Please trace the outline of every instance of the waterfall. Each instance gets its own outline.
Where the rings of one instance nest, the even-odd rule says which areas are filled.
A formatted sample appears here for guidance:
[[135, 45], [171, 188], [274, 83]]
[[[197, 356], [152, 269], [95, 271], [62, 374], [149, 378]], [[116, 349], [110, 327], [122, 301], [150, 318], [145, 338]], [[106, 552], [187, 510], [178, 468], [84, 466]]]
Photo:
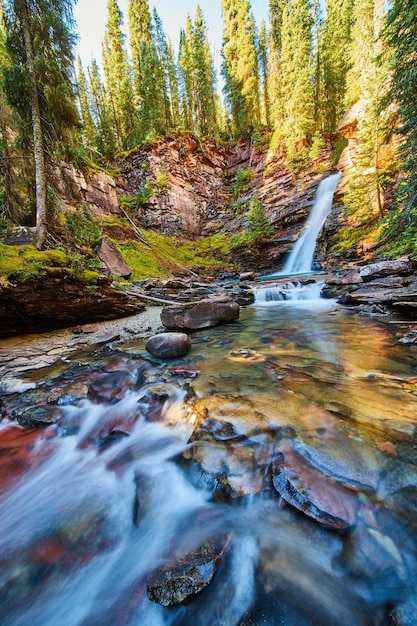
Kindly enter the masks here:
[[311, 271], [317, 238], [331, 209], [335, 189], [341, 178], [341, 171], [321, 181], [317, 189], [315, 200], [312, 210], [303, 230], [292, 249], [282, 271], [282, 274], [292, 274], [307, 273]]

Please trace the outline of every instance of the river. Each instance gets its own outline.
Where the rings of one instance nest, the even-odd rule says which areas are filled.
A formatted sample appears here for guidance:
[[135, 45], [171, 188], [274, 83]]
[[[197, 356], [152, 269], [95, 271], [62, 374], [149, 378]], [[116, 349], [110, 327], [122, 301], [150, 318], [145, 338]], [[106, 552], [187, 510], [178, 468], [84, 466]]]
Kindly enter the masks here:
[[[0, 516], [0, 621], [3, 626], [166, 626], [351, 626], [416, 623], [417, 457], [415, 447], [417, 404], [417, 348], [398, 344], [385, 324], [359, 316], [326, 300], [272, 301], [260, 294], [256, 305], [242, 310], [239, 321], [191, 334], [192, 349], [187, 357], [168, 362], [150, 358], [141, 340], [78, 351], [44, 370], [26, 374], [36, 387], [18, 395], [4, 395], [0, 433], [1, 503]], [[219, 534], [227, 537], [227, 548], [209, 586], [182, 604], [166, 608], [149, 599], [149, 580], [156, 569], [181, 557]], [[334, 506], [334, 497], [349, 519], [344, 528], [333, 528], [318, 518], [317, 509]], [[41, 429], [24, 429], [9, 418], [50, 413], [53, 423]], [[198, 428], [209, 419], [222, 426], [221, 437]], [[278, 492], [282, 475], [291, 476], [287, 492]], [[302, 495], [315, 505], [294, 506]], [[290, 463], [289, 475], [275, 468]]]

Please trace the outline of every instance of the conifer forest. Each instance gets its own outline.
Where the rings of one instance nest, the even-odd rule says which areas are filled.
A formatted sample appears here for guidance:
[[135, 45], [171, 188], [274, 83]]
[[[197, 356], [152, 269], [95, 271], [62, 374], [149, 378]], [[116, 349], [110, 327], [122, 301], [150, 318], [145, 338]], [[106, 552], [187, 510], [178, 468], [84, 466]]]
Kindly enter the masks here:
[[[77, 36], [72, 0], [3, 0], [0, 49], [2, 78], [0, 116], [2, 180], [0, 217], [3, 228], [12, 225], [38, 226], [41, 241], [54, 221], [54, 188], [48, 180], [48, 163], [66, 162], [85, 170], [102, 166], [113, 159], [170, 132], [191, 132], [202, 141], [210, 139], [219, 144], [244, 138], [261, 147], [280, 153], [293, 173], [301, 174], [325, 147], [333, 151], [333, 163], [347, 142], [338, 131], [342, 118], [355, 111], [358, 148], [355, 165], [344, 200], [349, 213], [359, 212], [359, 222], [380, 221], [384, 239], [396, 241], [402, 232], [402, 245], [392, 243], [392, 252], [415, 252], [417, 189], [416, 174], [417, 135], [416, 86], [417, 6], [415, 0], [395, 0], [389, 4], [376, 0], [269, 0], [269, 21], [256, 24], [249, 0], [222, 0], [223, 32], [220, 77], [215, 67], [204, 15], [198, 5], [194, 15], [186, 15], [177, 50], [173, 49], [157, 11], [144, 0], [129, 0], [127, 17], [122, 14], [116, 0], [108, 0], [106, 25], [102, 46], [102, 57], [86, 67], [75, 56]], [[121, 27], [125, 20], [129, 28], [128, 42]]]

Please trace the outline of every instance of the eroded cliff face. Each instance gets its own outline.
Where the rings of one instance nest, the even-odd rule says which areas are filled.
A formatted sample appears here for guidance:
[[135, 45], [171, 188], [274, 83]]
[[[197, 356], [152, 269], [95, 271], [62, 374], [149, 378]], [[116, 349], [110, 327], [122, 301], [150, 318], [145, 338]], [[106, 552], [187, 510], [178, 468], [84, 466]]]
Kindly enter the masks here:
[[[317, 185], [328, 173], [331, 152], [325, 151], [302, 178], [294, 175], [285, 165], [283, 157], [280, 153], [257, 149], [252, 143], [245, 142], [224, 146], [208, 141], [202, 144], [191, 134], [172, 134], [162, 138], [151, 146], [144, 146], [111, 164], [112, 168], [121, 173], [115, 178], [103, 172], [96, 173], [88, 180], [76, 170], [67, 167], [61, 171], [58, 188], [68, 208], [86, 203], [94, 216], [123, 215], [122, 205], [137, 226], [183, 239], [192, 239], [224, 232], [238, 233], [248, 228], [247, 215], [249, 201], [256, 195], [260, 198], [268, 217], [276, 232], [274, 242], [262, 245], [259, 249], [241, 250], [236, 258], [247, 269], [275, 269], [281, 262], [292, 242], [303, 225], [312, 206]], [[252, 173], [250, 180], [238, 193], [234, 187], [237, 172], [249, 168]], [[118, 228], [107, 234], [114, 238], [126, 239], [134, 236], [133, 231]]]
[[[245, 210], [239, 210], [255, 193], [260, 197], [271, 223], [280, 231], [305, 219], [312, 202], [315, 187], [324, 175], [309, 173], [300, 180], [285, 167], [282, 155], [259, 150], [249, 143], [239, 143], [234, 146], [218, 147], [211, 141], [200, 146], [192, 135], [170, 135], [151, 147], [142, 148], [119, 164], [121, 173], [117, 181], [117, 194], [140, 197], [147, 186], [153, 188], [153, 194], [133, 211], [133, 216], [140, 226], [183, 238], [192, 238], [209, 235], [219, 232], [238, 232], [246, 226]], [[246, 189], [237, 196], [233, 191], [233, 185], [238, 169], [252, 168], [253, 176]], [[165, 176], [164, 184], [158, 189], [158, 180]], [[324, 154], [323, 160], [328, 161], [328, 154]]]

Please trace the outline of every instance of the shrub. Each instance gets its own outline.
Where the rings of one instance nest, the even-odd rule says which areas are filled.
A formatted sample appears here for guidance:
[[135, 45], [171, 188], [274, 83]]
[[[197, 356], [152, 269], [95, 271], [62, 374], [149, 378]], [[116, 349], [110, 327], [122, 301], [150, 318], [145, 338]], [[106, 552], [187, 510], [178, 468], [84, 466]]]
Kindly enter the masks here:
[[253, 178], [253, 172], [251, 168], [238, 168], [235, 179], [233, 187], [233, 193], [236, 197], [243, 193], [247, 191], [248, 184]]
[[274, 231], [267, 216], [262, 203], [259, 197], [255, 196], [250, 203], [247, 218], [248, 219], [250, 232], [258, 236], [268, 236], [272, 235]]

